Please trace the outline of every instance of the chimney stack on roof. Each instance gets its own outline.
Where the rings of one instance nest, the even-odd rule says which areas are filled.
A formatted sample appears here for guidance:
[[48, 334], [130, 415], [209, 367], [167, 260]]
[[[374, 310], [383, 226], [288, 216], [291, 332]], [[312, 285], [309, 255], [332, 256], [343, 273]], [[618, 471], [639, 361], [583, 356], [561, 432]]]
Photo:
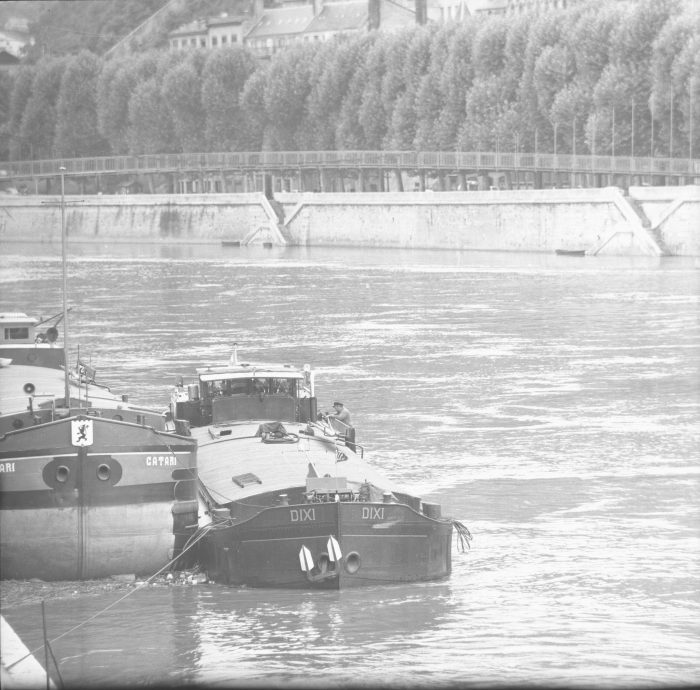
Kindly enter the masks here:
[[379, 29], [381, 21], [381, 9], [380, 4], [381, 0], [368, 0], [368, 29], [370, 31]]
[[425, 25], [427, 22], [427, 0], [415, 0], [415, 5], [416, 25]]

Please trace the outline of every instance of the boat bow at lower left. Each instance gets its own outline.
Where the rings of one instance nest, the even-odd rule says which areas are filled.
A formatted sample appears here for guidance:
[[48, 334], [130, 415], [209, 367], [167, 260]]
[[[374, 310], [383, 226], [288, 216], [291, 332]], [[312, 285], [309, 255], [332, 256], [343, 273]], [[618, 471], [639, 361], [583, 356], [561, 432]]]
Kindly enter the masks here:
[[119, 574], [152, 574], [176, 557], [197, 527], [196, 479], [196, 442], [192, 439], [130, 422], [78, 415], [7, 433], [0, 440], [0, 576], [4, 579], [39, 578], [45, 580], [87, 579]]

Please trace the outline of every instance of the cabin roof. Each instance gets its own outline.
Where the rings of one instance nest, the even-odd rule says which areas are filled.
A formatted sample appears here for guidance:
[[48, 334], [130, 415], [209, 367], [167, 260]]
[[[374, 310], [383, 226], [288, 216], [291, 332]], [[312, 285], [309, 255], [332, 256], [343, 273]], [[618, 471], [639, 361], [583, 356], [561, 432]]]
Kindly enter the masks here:
[[0, 322], [2, 325], [19, 324], [32, 326], [37, 324], [37, 319], [30, 317], [24, 313], [20, 312], [4, 312], [0, 314]]
[[304, 379], [304, 373], [291, 365], [279, 364], [243, 363], [243, 364], [214, 367], [200, 368], [196, 370], [200, 380], [204, 381], [223, 380], [243, 378], [287, 378]]

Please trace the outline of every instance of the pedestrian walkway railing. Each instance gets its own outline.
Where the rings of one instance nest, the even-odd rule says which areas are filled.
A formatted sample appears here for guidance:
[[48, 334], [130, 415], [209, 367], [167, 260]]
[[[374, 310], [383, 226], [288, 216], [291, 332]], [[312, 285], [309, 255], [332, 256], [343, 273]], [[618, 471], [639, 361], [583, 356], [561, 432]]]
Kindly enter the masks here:
[[700, 159], [557, 154], [547, 153], [479, 152], [354, 151], [263, 151], [259, 152], [226, 152], [161, 154], [0, 162], [1, 174], [13, 177], [48, 177], [60, 174], [59, 167], [64, 167], [67, 175], [170, 173], [204, 173], [234, 171], [292, 172], [307, 169], [398, 169], [406, 171], [441, 172], [516, 171], [543, 171], [611, 174], [700, 176]]

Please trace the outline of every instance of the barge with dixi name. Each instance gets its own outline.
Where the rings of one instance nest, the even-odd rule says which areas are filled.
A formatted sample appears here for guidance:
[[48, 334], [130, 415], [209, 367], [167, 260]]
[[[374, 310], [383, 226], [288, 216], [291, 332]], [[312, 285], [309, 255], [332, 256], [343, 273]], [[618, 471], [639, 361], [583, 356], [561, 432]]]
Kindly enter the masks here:
[[137, 406], [95, 382], [95, 369], [81, 361], [68, 371], [65, 344], [60, 344], [56, 323], [40, 331], [37, 320], [19, 312], [0, 314], [0, 558], [0, 579], [83, 580], [120, 574], [152, 574], [178, 556], [196, 530], [198, 507], [196, 496], [196, 441], [176, 434], [166, 411]]
[[173, 391], [171, 410], [180, 434], [189, 432], [197, 440], [200, 496], [208, 523], [199, 556], [211, 579], [233, 585], [290, 588], [339, 588], [440, 579], [450, 575], [454, 529], [465, 546], [472, 536], [461, 522], [441, 516], [440, 506], [398, 489], [364, 459], [364, 448], [355, 440], [354, 429], [329, 416], [318, 415], [313, 371], [308, 367], [239, 361], [236, 348], [228, 364], [197, 369], [197, 379], [186, 385], [183, 380]]

